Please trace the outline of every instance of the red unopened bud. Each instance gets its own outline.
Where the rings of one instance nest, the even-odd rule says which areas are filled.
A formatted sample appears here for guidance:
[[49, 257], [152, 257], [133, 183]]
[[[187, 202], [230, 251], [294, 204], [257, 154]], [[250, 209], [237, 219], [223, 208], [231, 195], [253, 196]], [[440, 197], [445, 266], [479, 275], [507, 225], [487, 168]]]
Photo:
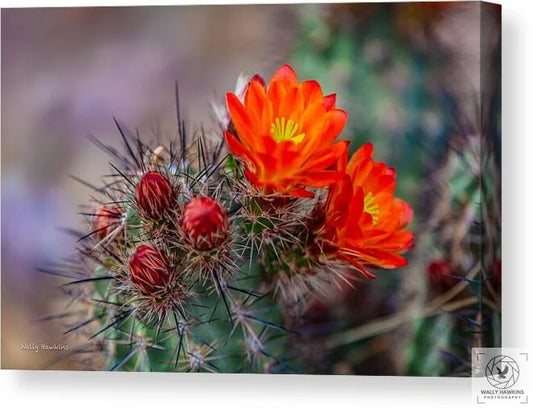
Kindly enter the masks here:
[[110, 205], [102, 205], [97, 211], [93, 217], [93, 224], [95, 235], [97, 239], [101, 240], [108, 236], [121, 222], [122, 213], [123, 211], [120, 206]]
[[196, 197], [184, 206], [183, 215], [181, 223], [182, 230], [185, 236], [193, 245], [197, 250], [210, 250], [221, 244], [227, 238], [228, 222], [227, 214], [218, 202], [211, 198], [207, 197]]
[[145, 245], [138, 247], [135, 253], [131, 258], [129, 263], [131, 280], [143, 294], [148, 295], [153, 294], [165, 287], [168, 281], [170, 268], [170, 264], [167, 257], [159, 250], [153, 246]]
[[454, 275], [451, 268], [450, 263], [444, 260], [440, 260], [431, 262], [428, 266], [428, 270], [429, 278], [433, 288], [437, 292], [444, 292], [451, 289], [454, 285], [458, 283], [458, 279], [451, 277]]
[[158, 172], [154, 171], [149, 171], [142, 176], [135, 188], [135, 200], [137, 205], [146, 216], [155, 219], [161, 218], [164, 212], [168, 210], [175, 204], [175, 198], [173, 189], [167, 178]]

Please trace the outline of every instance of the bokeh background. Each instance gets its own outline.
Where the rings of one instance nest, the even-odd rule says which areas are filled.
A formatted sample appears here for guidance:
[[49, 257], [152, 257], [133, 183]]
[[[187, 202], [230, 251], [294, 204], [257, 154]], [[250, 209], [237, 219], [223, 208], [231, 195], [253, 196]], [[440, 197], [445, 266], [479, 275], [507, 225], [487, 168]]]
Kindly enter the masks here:
[[[355, 374], [460, 375], [467, 373], [470, 346], [499, 346], [501, 333], [499, 292], [501, 283], [500, 236], [500, 90], [499, 85], [500, 9], [475, 2], [453, 3], [346, 4], [23, 9], [2, 9], [2, 368], [43, 368], [54, 353], [26, 351], [20, 344], [64, 342], [62, 322], [40, 319], [65, 307], [65, 301], [54, 278], [40, 273], [35, 268], [70, 255], [75, 242], [61, 227], [83, 228], [77, 205], [88, 202], [91, 191], [69, 177], [74, 175], [96, 184], [107, 171], [109, 158], [85, 137], [90, 133], [107, 143], [119, 145], [113, 115], [150, 139], [155, 134], [171, 139], [175, 134], [174, 82], [178, 79], [183, 110], [192, 126], [214, 127], [210, 101], [222, 102], [226, 91], [233, 90], [239, 73], [258, 73], [268, 78], [282, 63], [292, 63], [301, 79], [317, 78], [327, 93], [337, 93], [338, 106], [350, 114], [342, 137], [351, 140], [351, 152], [367, 140], [375, 145], [375, 159], [385, 161], [398, 170], [398, 194], [415, 207], [416, 248], [410, 254], [410, 266], [393, 272], [380, 272], [378, 280], [361, 283], [355, 290], [348, 289], [336, 300], [315, 305], [305, 325], [301, 353], [309, 358], [312, 372]], [[433, 301], [461, 281], [465, 288], [452, 300], [446, 300], [428, 313]], [[66, 360], [51, 368], [80, 368], [79, 364]]]

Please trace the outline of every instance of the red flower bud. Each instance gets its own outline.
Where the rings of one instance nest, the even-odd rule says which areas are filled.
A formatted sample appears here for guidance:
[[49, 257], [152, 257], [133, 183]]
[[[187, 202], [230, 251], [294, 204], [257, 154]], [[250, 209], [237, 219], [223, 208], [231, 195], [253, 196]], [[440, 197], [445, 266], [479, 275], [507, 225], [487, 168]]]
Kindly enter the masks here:
[[135, 188], [135, 200], [137, 205], [146, 216], [154, 219], [161, 218], [164, 212], [170, 209], [175, 204], [175, 198], [173, 189], [167, 178], [158, 172], [154, 171], [149, 171], [142, 176]]
[[94, 233], [97, 239], [101, 240], [108, 236], [118, 225], [121, 221], [121, 218], [123, 210], [120, 206], [108, 205], [102, 205], [97, 211], [93, 217], [93, 225], [95, 233]]
[[164, 287], [167, 283], [170, 269], [170, 264], [166, 256], [159, 250], [153, 246], [145, 245], [138, 247], [135, 253], [131, 258], [129, 263], [131, 280], [139, 289], [144, 295], [150, 295]]
[[193, 245], [197, 250], [210, 250], [221, 244], [227, 238], [228, 222], [227, 214], [218, 202], [211, 198], [207, 197], [196, 197], [184, 206], [183, 215], [181, 223], [182, 230], [185, 236]]
[[428, 272], [431, 284], [435, 291], [439, 293], [444, 292], [449, 290], [457, 284], [459, 280], [453, 277], [454, 274], [449, 263], [446, 260], [432, 261], [428, 266]]

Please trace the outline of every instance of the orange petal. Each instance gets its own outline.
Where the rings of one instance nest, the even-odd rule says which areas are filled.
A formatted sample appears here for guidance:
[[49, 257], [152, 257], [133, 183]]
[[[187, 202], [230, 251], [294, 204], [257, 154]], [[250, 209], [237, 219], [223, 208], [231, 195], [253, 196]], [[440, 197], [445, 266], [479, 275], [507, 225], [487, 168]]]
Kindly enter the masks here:
[[256, 82], [264, 89], [266, 88], [266, 84], [264, 80], [260, 75], [256, 74], [251, 78], [250, 83], [255, 82]]
[[260, 187], [260, 184], [258, 179], [256, 175], [248, 168], [246, 168], [245, 171], [245, 176], [251, 183], [257, 187]]
[[330, 188], [330, 190], [326, 205], [326, 214], [328, 223], [337, 227], [341, 227], [344, 223], [349, 211], [349, 207], [345, 204], [350, 202], [352, 197], [352, 188], [350, 179], [348, 175], [344, 175], [342, 179]]
[[371, 159], [367, 157], [362, 157], [360, 161], [354, 161], [352, 155], [352, 158], [348, 164], [346, 170], [346, 172], [352, 176], [353, 184], [359, 186], [363, 186], [366, 180], [371, 172], [373, 168], [373, 164]]
[[[347, 154], [348, 141], [340, 141], [331, 145], [327, 148], [316, 154], [309, 160], [303, 164], [301, 172], [312, 169], [324, 169], [328, 168], [333, 164], [337, 162], [342, 158], [345, 163], [345, 159]], [[342, 164], [336, 169], [344, 173]]]
[[393, 205], [397, 210], [398, 208], [398, 212], [400, 215], [400, 219], [399, 228], [402, 228], [408, 225], [412, 219], [413, 215], [413, 210], [409, 204], [403, 200], [398, 198], [397, 197], [394, 201]]
[[343, 259], [353, 265], [362, 273], [368, 278], [373, 279], [377, 278], [376, 277], [375, 275], [371, 273], [361, 264], [359, 259], [355, 256], [350, 255], [345, 253], [345, 249], [341, 249], [340, 258]]
[[226, 141], [226, 142], [231, 153], [238, 157], [243, 158], [248, 158], [248, 153], [246, 150], [233, 134], [227, 131], [225, 131], [224, 134]]
[[318, 188], [322, 188], [327, 187], [338, 181], [343, 177], [344, 173], [339, 171], [331, 170], [320, 170], [322, 171], [306, 172], [303, 174], [305, 175], [297, 179], [302, 184], [306, 186]]
[[[287, 120], [291, 119], [298, 123], [300, 114], [303, 110], [304, 106], [304, 100], [302, 94], [298, 88], [289, 88], [285, 96], [282, 100], [280, 104], [278, 113], [278, 117], [283, 118]], [[301, 129], [298, 130], [301, 132]]]
[[301, 91], [304, 97], [305, 104], [308, 105], [319, 102], [323, 99], [322, 94], [322, 90], [320, 85], [317, 81], [313, 80], [309, 80], [301, 83], [300, 86]]
[[254, 129], [259, 129], [261, 125], [261, 117], [266, 96], [266, 92], [264, 88], [260, 83], [256, 81], [252, 81], [249, 85], [248, 89], [245, 95], [245, 104], [246, 110], [252, 115], [253, 125]]
[[414, 235], [411, 231], [403, 230], [397, 230], [392, 233], [387, 239], [383, 247], [388, 249], [391, 251], [403, 252], [412, 248], [414, 240]]
[[323, 130], [323, 137], [322, 142], [328, 144], [336, 138], [341, 132], [344, 127], [347, 120], [347, 116], [346, 112], [341, 110], [336, 109], [326, 112], [326, 119]]
[[302, 188], [295, 188], [288, 191], [287, 194], [297, 197], [304, 198], [312, 198], [316, 195], [315, 194]]
[[314, 104], [306, 106], [302, 118], [301, 122], [302, 127], [302, 131], [306, 133], [307, 138], [314, 140], [319, 136], [319, 134], [322, 130], [322, 124], [325, 117], [326, 111], [322, 103], [315, 103]]
[[[349, 214], [346, 223], [349, 229], [359, 225], [361, 217], [365, 214], [363, 213], [364, 207], [364, 192], [362, 188], [356, 187], [352, 187], [353, 195], [348, 201], [343, 204], [345, 206], [349, 206]], [[359, 240], [359, 233], [355, 237]]]
[[272, 77], [270, 81], [270, 86], [276, 82], [280, 82], [283, 86], [288, 88], [298, 86], [298, 79], [294, 70], [289, 64], [285, 64], [276, 71]]
[[357, 251], [361, 258], [368, 263], [387, 269], [391, 269], [401, 267], [407, 265], [407, 260], [403, 257], [397, 254], [392, 253], [376, 249], [372, 249], [358, 248]]
[[334, 109], [335, 109], [336, 101], [336, 95], [334, 94], [329, 94], [331, 95], [324, 96], [323, 99], [323, 104], [327, 111]]
[[272, 105], [273, 112], [272, 113], [274, 118], [280, 117], [280, 107], [282, 102], [287, 94], [289, 88], [283, 86], [281, 82], [273, 82], [269, 87], [267, 91], [267, 99], [271, 101]]
[[248, 148], [253, 145], [253, 138], [250, 138], [250, 135], [253, 135], [253, 124], [248, 115], [244, 107], [237, 96], [232, 93], [227, 93], [227, 104], [231, 119], [237, 132], [240, 139]]
[[354, 175], [353, 170], [364, 158], [372, 160], [373, 146], [371, 143], [366, 143], [359, 148], [352, 156], [348, 162], [347, 171], [349, 173], [353, 176]]

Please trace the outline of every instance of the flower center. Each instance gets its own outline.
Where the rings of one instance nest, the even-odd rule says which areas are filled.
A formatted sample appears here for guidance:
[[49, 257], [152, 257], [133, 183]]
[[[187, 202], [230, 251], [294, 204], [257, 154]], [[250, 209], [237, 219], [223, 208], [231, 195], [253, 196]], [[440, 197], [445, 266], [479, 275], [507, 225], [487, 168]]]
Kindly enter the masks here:
[[370, 214], [372, 218], [373, 224], [376, 224], [379, 220], [378, 216], [379, 212], [379, 208], [375, 201], [373, 194], [369, 192], [365, 195], [364, 200], [364, 211]]
[[276, 142], [281, 142], [289, 140], [297, 144], [299, 144], [305, 138], [305, 133], [297, 134], [299, 127], [299, 125], [292, 120], [287, 121], [284, 117], [282, 118], [276, 118], [271, 127], [271, 133]]

